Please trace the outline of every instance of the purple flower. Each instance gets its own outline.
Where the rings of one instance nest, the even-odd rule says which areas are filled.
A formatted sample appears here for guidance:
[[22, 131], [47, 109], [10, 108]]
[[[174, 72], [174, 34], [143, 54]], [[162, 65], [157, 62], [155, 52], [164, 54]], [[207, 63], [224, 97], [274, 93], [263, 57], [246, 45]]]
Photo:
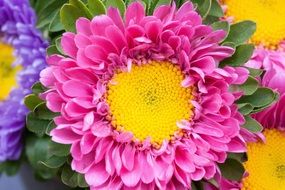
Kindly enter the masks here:
[[[22, 145], [21, 138], [23, 129], [25, 125], [25, 117], [28, 111], [24, 104], [23, 98], [31, 92], [30, 87], [39, 79], [39, 73], [45, 66], [45, 49], [47, 45], [46, 41], [43, 39], [41, 33], [36, 28], [36, 16], [32, 8], [31, 8], [28, 0], [0, 0], [0, 44], [8, 44], [13, 48], [15, 60], [12, 66], [20, 65], [21, 69], [16, 75], [17, 87], [12, 89], [9, 94], [4, 100], [0, 101], [0, 162], [8, 160], [14, 160], [18, 159], [21, 153]], [[0, 94], [1, 92], [1, 83], [0, 85]]]

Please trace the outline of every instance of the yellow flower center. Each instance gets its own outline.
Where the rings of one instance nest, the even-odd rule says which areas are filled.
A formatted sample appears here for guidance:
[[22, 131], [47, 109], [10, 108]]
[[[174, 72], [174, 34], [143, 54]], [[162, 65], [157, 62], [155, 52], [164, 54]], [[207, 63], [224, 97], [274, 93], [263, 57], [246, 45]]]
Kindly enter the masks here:
[[266, 47], [274, 50], [285, 37], [285, 4], [285, 0], [223, 0], [224, 4], [228, 6], [226, 14], [228, 16], [233, 16], [236, 22], [244, 20], [252, 20], [257, 23], [257, 30], [252, 38], [252, 42], [257, 45], [262, 44]]
[[250, 143], [248, 146], [248, 160], [245, 164], [245, 169], [249, 172], [249, 176], [245, 178], [243, 182], [243, 186], [242, 190], [284, 190], [285, 188], [285, 133], [274, 129], [267, 130], [266, 129], [264, 133], [267, 142], [263, 143], [264, 142]]
[[13, 49], [11, 46], [5, 44], [1, 44], [0, 42], [0, 100], [4, 100], [8, 97], [11, 90], [16, 86], [17, 86], [16, 76], [17, 74], [21, 69], [21, 67], [19, 66], [13, 67], [12, 64], [14, 62]]
[[181, 86], [181, 82], [185, 78], [179, 67], [167, 62], [156, 62], [154, 61], [147, 64], [139, 66], [134, 64], [130, 72], [121, 72], [114, 75], [112, 80], [108, 83], [107, 102], [110, 107], [110, 117], [112, 121], [112, 125], [119, 130], [129, 131], [133, 133], [135, 138], [141, 142], [149, 137], [153, 145], [159, 145], [166, 139], [171, 140], [176, 131], [178, 135], [182, 133], [177, 126], [177, 122], [184, 120], [190, 120], [193, 113], [192, 110], [193, 106], [190, 102], [193, 98], [192, 92], [194, 87], [185, 88]]

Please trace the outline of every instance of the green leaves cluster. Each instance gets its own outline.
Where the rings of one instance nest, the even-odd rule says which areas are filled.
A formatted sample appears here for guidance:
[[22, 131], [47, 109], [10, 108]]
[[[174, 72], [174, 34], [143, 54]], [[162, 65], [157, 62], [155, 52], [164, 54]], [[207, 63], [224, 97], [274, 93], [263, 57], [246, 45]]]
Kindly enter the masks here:
[[46, 106], [46, 103], [39, 98], [39, 94], [46, 90], [40, 83], [36, 83], [32, 88], [34, 93], [26, 96], [25, 101], [25, 105], [31, 110], [27, 117], [26, 125], [29, 132], [26, 138], [25, 154], [29, 163], [33, 168], [38, 179], [49, 179], [59, 177], [63, 183], [72, 188], [80, 187], [83, 188], [88, 187], [82, 175], [71, 170], [70, 163], [70, 146], [56, 143], [52, 141], [50, 136], [50, 132], [55, 126], [53, 119], [59, 114], [51, 112]]

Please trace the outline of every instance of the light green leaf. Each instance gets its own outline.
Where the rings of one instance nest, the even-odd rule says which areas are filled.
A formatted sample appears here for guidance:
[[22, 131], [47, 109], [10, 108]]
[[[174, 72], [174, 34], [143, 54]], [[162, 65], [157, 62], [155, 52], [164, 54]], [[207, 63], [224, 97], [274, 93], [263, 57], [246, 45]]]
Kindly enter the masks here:
[[259, 107], [263, 107], [269, 105], [274, 101], [275, 101], [276, 95], [272, 90], [268, 88], [265, 88], [261, 87], [263, 88], [258, 88], [252, 95], [244, 96], [241, 97], [237, 102], [238, 104], [245, 103], [249, 103], [253, 106], [258, 108]]
[[209, 10], [209, 15], [217, 17], [221, 17], [225, 14], [224, 13], [220, 5], [217, 0], [212, 0], [212, 5], [210, 11]]
[[75, 34], [76, 30], [76, 26], [75, 28], [76, 22], [76, 20], [81, 17], [86, 17], [86, 13], [79, 9], [73, 5], [69, 4], [65, 4], [61, 9], [60, 12], [60, 16], [61, 22], [63, 25], [66, 31], [74, 32]]
[[94, 16], [104, 14], [106, 13], [106, 8], [104, 4], [103, 4], [101, 0], [88, 0], [88, 3], [87, 4], [90, 11], [93, 15]]
[[58, 10], [54, 17], [51, 21], [50, 25], [49, 26], [49, 31], [52, 32], [56, 32], [64, 30], [64, 28], [60, 21], [60, 10]]
[[123, 0], [106, 0], [105, 3], [105, 4], [107, 8], [112, 7], [118, 8], [122, 16], [124, 16], [126, 9], [126, 8], [125, 4]]
[[211, 9], [212, 4], [212, 0], [191, 0], [192, 2], [197, 4], [198, 5], [197, 10], [198, 8], [198, 11], [203, 18], [206, 18], [209, 13]]
[[240, 85], [233, 85], [231, 86], [231, 90], [236, 91], [241, 91], [245, 94], [243, 95], [251, 95], [257, 90], [259, 86], [259, 82], [257, 81], [258, 80], [252, 77], [250, 75], [247, 80], [244, 84]]
[[246, 123], [242, 126], [245, 128], [250, 131], [254, 133], [259, 132], [261, 132], [263, 129], [262, 125], [257, 121], [251, 117], [249, 116], [245, 116]]
[[75, 7], [81, 11], [79, 12], [82, 12], [85, 16], [86, 18], [91, 19], [93, 18], [93, 15], [92, 14], [85, 4], [80, 0], [69, 0], [69, 4], [73, 5]]
[[254, 109], [254, 108], [251, 104], [247, 103], [242, 103], [244, 104], [238, 104], [239, 110], [239, 112], [243, 114], [243, 115], [247, 115], [251, 113]]
[[237, 45], [235, 53], [230, 57], [226, 59], [223, 60], [220, 64], [221, 67], [228, 65], [231, 66], [236, 67], [244, 65], [251, 57], [254, 50], [254, 45], [250, 44], [243, 44], [238, 46]]
[[260, 69], [255, 69], [247, 67], [246, 67], [249, 71], [251, 76], [253, 77], [257, 77], [263, 74], [264, 70]]
[[225, 42], [232, 42], [236, 44], [236, 46], [240, 45], [249, 40], [252, 35], [253, 35], [256, 30], [256, 25], [254, 22], [250, 21], [243, 21], [235, 24], [231, 25], [230, 29], [229, 34], [225, 40]]

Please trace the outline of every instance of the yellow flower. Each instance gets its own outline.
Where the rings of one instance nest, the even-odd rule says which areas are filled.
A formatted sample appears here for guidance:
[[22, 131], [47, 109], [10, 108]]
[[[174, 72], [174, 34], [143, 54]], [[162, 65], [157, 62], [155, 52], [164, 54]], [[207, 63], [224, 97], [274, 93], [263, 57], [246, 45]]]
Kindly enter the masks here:
[[261, 44], [268, 48], [275, 49], [284, 38], [285, 36], [285, 1], [283, 0], [222, 0], [223, 4], [227, 6], [226, 17], [233, 17], [235, 22], [246, 20], [251, 20], [257, 23], [257, 31], [251, 39], [253, 43], [257, 45]]
[[252, 143], [248, 144], [248, 160], [245, 164], [245, 167], [249, 174], [249, 176], [245, 178], [243, 182], [243, 186], [242, 190], [285, 190], [285, 133], [276, 129], [266, 129], [264, 133], [266, 139], [266, 143], [262, 142]]
[[17, 81], [16, 77], [17, 73], [21, 70], [21, 67], [19, 66], [13, 67], [12, 64], [14, 62], [13, 49], [11, 46], [5, 44], [1, 44], [0, 42], [0, 100], [4, 100], [8, 97], [10, 92], [13, 88], [17, 86]]

